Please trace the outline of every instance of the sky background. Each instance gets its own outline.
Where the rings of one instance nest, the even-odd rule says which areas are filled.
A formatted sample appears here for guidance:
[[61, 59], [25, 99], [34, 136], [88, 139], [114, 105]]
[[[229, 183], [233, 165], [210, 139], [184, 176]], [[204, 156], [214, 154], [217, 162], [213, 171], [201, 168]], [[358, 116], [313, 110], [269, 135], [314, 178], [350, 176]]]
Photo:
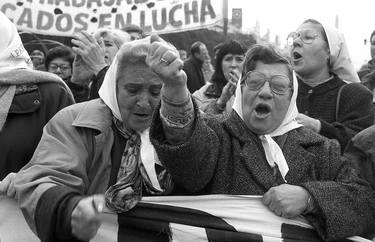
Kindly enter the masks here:
[[275, 35], [280, 35], [281, 46], [285, 45], [287, 35], [291, 32], [296, 30], [301, 23], [308, 18], [312, 18], [329, 25], [334, 26], [336, 15], [339, 15], [339, 30], [344, 34], [352, 60], [357, 69], [366, 61], [370, 59], [370, 43], [364, 44], [364, 39], [368, 40], [372, 31], [375, 30], [375, 0], [228, 0], [229, 18], [231, 18], [231, 8], [242, 8], [243, 13], [242, 20], [244, 31], [255, 26], [258, 19], [260, 26], [260, 35], [263, 36], [269, 27], [271, 34], [271, 40], [275, 40]]

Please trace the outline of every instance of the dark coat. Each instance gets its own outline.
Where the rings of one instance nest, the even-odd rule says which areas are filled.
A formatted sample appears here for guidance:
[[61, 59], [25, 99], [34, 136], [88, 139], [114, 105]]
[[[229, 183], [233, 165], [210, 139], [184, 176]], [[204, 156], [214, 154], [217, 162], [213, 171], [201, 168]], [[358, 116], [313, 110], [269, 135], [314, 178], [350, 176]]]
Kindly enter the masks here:
[[[236, 112], [232, 112], [228, 119], [221, 121], [211, 118], [203, 120], [196, 110], [196, 117], [192, 135], [184, 143], [177, 145], [171, 145], [166, 142], [160, 117], [156, 111], [150, 132], [150, 137], [160, 159], [172, 175], [175, 182], [193, 194], [229, 194], [262, 195], [272, 187], [283, 183], [279, 176], [274, 176], [273, 171], [266, 160], [264, 151], [258, 136], [249, 131]], [[337, 239], [367, 233], [375, 228], [375, 193], [366, 182], [358, 178], [348, 162], [341, 158], [339, 144], [334, 140], [330, 140], [305, 128], [301, 128], [291, 131], [279, 138], [286, 140], [282, 148], [290, 169], [285, 178], [289, 184], [301, 186], [308, 190], [316, 204], [318, 210], [306, 216], [322, 238], [328, 240]]]
[[349, 156], [354, 165], [359, 171], [361, 176], [369, 182], [375, 190], [375, 125], [372, 126], [362, 131], [353, 137], [346, 150], [345, 151], [345, 155]]
[[[355, 83], [345, 84], [341, 79], [334, 75], [334, 78], [313, 88], [309, 86], [301, 81], [299, 81], [298, 86], [297, 107], [300, 113], [303, 113], [313, 118], [320, 120], [321, 124], [320, 134], [328, 138], [338, 140], [341, 146], [342, 151], [344, 150], [347, 144], [353, 136], [362, 130], [370, 126], [374, 123], [374, 111], [372, 103], [372, 94], [369, 90], [359, 83]], [[338, 118], [336, 121], [336, 107], [337, 97], [340, 87], [346, 85], [341, 92], [338, 114]]]
[[184, 70], [187, 76], [187, 86], [190, 92], [190, 93], [194, 93], [195, 91], [200, 89], [205, 83], [204, 76], [202, 70], [202, 66], [203, 62], [198, 62], [200, 61], [193, 57], [188, 58], [184, 63], [183, 71]]
[[44, 125], [61, 109], [74, 103], [73, 98], [65, 86], [53, 82], [49, 83], [30, 84], [18, 86], [7, 117], [6, 122], [0, 134], [0, 180], [4, 178], [9, 172], [18, 172], [31, 158], [38, 144], [41, 137]]
[[361, 81], [365, 86], [369, 88], [370, 91], [373, 91], [375, 87], [375, 60], [373, 59], [369, 61], [369, 62], [362, 66], [358, 72], [358, 75]]

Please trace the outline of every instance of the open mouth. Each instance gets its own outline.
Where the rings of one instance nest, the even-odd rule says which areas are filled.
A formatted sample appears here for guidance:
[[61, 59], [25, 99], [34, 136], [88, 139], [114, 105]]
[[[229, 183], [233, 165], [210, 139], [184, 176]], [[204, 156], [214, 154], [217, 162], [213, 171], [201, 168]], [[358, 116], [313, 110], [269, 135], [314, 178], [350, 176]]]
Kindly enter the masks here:
[[255, 111], [257, 115], [263, 117], [263, 116], [267, 116], [271, 111], [271, 107], [269, 105], [265, 104], [259, 104], [255, 107]]
[[299, 53], [295, 51], [292, 53], [293, 59], [294, 60], [298, 60], [302, 58], [302, 55]]
[[134, 115], [140, 118], [147, 118], [151, 115], [144, 113], [134, 113]]

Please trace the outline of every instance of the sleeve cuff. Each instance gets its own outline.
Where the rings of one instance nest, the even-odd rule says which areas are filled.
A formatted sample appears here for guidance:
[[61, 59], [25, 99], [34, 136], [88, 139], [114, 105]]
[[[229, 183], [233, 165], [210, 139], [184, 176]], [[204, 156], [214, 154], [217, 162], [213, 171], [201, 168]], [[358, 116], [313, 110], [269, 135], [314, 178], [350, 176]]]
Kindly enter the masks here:
[[54, 186], [46, 191], [41, 197], [38, 202], [36, 210], [35, 217], [36, 228], [38, 236], [42, 242], [53, 241], [78, 241], [72, 236], [71, 231], [71, 226], [70, 222], [71, 218], [71, 214], [74, 208], [79, 201], [82, 197], [75, 191], [69, 188], [62, 186]]

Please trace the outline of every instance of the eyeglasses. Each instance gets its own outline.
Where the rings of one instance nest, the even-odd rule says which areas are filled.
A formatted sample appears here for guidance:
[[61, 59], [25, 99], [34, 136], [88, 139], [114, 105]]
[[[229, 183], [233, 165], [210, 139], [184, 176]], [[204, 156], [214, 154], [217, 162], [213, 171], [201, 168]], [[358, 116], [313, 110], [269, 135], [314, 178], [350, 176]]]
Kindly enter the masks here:
[[61, 71], [69, 71], [67, 70], [71, 69], [71, 67], [67, 65], [59, 65], [51, 64], [48, 69], [50, 70], [48, 71], [57, 71], [57, 70], [59, 67]]
[[264, 86], [265, 82], [269, 82], [269, 85], [272, 92], [279, 95], [282, 95], [287, 93], [290, 88], [291, 90], [291, 84], [290, 80], [287, 76], [281, 75], [275, 75], [270, 78], [268, 78], [262, 73], [255, 71], [250, 71], [242, 78], [241, 83], [245, 82], [245, 86], [250, 90], [254, 91], [258, 91]]
[[291, 46], [292, 46], [295, 40], [299, 38], [300, 38], [303, 43], [305, 44], [309, 44], [313, 43], [314, 40], [320, 37], [319, 34], [314, 31], [309, 30], [305, 30], [305, 31], [296, 32], [292, 32], [288, 35], [287, 40], [287, 44]]

